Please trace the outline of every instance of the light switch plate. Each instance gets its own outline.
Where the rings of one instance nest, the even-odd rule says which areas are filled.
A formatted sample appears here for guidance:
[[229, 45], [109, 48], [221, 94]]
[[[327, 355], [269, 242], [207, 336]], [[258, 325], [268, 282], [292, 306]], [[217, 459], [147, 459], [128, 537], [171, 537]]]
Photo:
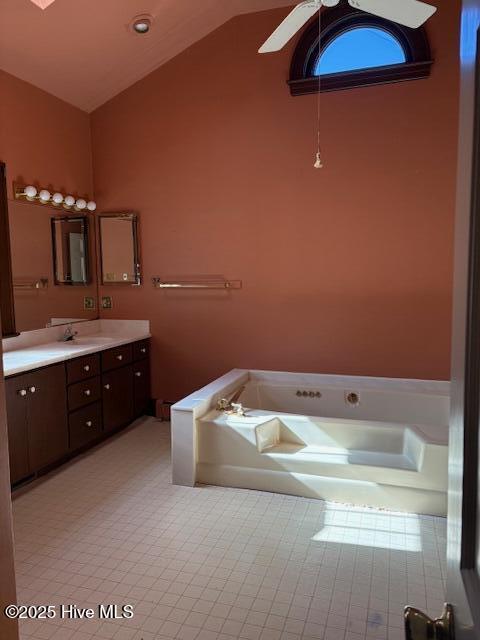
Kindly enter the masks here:
[[90, 296], [85, 296], [84, 299], [84, 309], [87, 310], [94, 310], [96, 307], [95, 298]]
[[102, 296], [101, 301], [102, 310], [103, 309], [112, 309], [113, 305], [112, 297], [110, 296]]

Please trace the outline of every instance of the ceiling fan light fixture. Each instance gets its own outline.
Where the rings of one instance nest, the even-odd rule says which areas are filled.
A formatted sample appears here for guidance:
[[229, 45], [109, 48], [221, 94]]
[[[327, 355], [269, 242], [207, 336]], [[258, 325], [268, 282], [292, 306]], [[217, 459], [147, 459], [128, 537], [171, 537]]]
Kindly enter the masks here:
[[131, 28], [133, 32], [139, 35], [143, 35], [148, 34], [152, 26], [153, 19], [150, 15], [144, 14], [146, 15], [141, 15], [137, 16], [132, 20], [131, 24]]

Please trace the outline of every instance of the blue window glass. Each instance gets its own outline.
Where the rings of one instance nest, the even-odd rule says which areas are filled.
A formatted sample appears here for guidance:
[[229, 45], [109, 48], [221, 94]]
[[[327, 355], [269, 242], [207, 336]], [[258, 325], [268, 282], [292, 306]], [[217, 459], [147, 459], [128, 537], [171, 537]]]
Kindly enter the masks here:
[[315, 75], [319, 75], [364, 69], [394, 64], [401, 64], [407, 61], [403, 47], [394, 36], [381, 28], [371, 27], [356, 27], [344, 32], [334, 39], [323, 51], [315, 69]]

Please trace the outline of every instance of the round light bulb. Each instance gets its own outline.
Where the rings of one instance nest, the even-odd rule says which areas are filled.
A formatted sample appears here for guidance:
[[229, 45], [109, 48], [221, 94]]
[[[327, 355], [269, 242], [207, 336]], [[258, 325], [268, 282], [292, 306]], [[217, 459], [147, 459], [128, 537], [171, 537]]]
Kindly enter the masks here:
[[148, 14], [141, 14], [134, 17], [130, 24], [130, 27], [134, 33], [140, 35], [144, 35], [148, 33], [151, 29], [153, 22], [153, 17]]
[[60, 205], [63, 201], [63, 199], [64, 199], [62, 194], [58, 192], [57, 192], [53, 194], [52, 199], [54, 204], [56, 205]]
[[82, 210], [86, 208], [87, 204], [87, 203], [83, 198], [82, 200], [81, 198], [76, 201], [75, 205], [78, 210]]
[[64, 206], [68, 207], [72, 207], [75, 203], [75, 199], [73, 196], [69, 195], [67, 195], [64, 200]]
[[29, 199], [33, 199], [35, 198], [37, 194], [37, 190], [34, 186], [30, 185], [25, 187], [24, 192], [25, 196]]
[[42, 203], [47, 203], [50, 199], [51, 195], [49, 191], [45, 189], [44, 189], [40, 191], [39, 196], [40, 199]]
[[150, 21], [147, 19], [138, 19], [140, 20], [136, 20], [133, 24], [133, 28], [136, 33], [141, 34], [145, 34], [149, 32], [150, 28]]
[[87, 206], [87, 209], [92, 212], [96, 210], [97, 207], [96, 202], [92, 201], [89, 201], [86, 206]]

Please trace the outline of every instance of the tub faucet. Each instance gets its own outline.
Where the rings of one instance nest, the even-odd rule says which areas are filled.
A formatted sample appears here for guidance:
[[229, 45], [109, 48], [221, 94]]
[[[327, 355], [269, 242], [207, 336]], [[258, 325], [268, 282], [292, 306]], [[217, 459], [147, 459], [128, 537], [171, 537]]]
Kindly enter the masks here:
[[245, 410], [241, 403], [237, 402], [246, 387], [242, 386], [229, 398], [222, 398], [217, 401], [216, 407], [217, 411], [222, 411], [229, 415], [245, 416]]
[[65, 342], [69, 341], [73, 341], [78, 332], [74, 331], [73, 330], [72, 326], [70, 323], [66, 328], [63, 335], [59, 340]]

